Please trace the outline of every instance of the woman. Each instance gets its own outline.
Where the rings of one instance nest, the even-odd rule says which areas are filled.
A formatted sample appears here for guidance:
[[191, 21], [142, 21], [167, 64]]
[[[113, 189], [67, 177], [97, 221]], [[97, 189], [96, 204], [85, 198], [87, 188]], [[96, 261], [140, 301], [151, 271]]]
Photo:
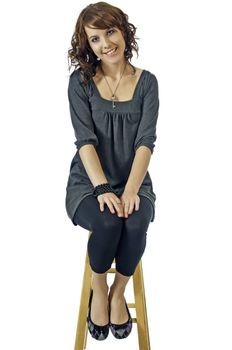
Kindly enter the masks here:
[[[151, 178], [147, 170], [156, 138], [156, 127], [159, 105], [157, 80], [154, 74], [133, 66], [130, 62], [134, 50], [138, 55], [138, 47], [135, 37], [136, 28], [128, 20], [128, 16], [118, 8], [104, 2], [88, 5], [78, 17], [71, 43], [73, 47], [67, 52], [72, 64], [75, 68], [69, 79], [68, 93], [72, 125], [75, 131], [77, 151], [71, 163], [66, 195], [66, 211], [74, 226], [78, 225], [92, 232], [87, 245], [88, 253], [93, 274], [89, 304], [88, 323], [90, 333], [95, 339], [102, 340], [107, 337], [110, 329], [115, 337], [119, 339], [127, 337], [131, 333], [132, 321], [124, 295], [126, 286], [145, 250], [147, 230], [150, 222], [154, 221], [156, 196], [153, 190]], [[116, 269], [115, 279], [109, 291], [107, 283], [107, 273], [115, 257]]]

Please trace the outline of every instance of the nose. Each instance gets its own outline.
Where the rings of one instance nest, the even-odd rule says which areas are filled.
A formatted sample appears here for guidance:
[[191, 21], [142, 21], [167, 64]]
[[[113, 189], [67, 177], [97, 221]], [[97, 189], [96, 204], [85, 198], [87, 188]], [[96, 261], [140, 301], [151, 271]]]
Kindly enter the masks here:
[[102, 41], [102, 45], [104, 49], [110, 48], [109, 47], [109, 43], [110, 41], [108, 37], [103, 37]]

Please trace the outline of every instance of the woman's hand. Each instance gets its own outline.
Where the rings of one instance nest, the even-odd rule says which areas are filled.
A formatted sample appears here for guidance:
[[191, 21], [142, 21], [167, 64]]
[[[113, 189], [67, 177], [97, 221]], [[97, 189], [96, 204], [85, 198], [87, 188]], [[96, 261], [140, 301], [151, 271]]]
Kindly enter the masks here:
[[120, 198], [122, 203], [123, 209], [123, 216], [127, 218], [128, 218], [128, 214], [132, 214], [135, 205], [135, 210], [137, 211], [139, 210], [140, 198], [135, 191], [125, 190], [124, 191], [121, 197]]
[[104, 204], [106, 203], [108, 207], [112, 214], [114, 214], [116, 208], [116, 211], [119, 217], [123, 217], [123, 209], [121, 201], [115, 194], [111, 192], [107, 192], [97, 196], [97, 199], [100, 204], [100, 211], [104, 211]]

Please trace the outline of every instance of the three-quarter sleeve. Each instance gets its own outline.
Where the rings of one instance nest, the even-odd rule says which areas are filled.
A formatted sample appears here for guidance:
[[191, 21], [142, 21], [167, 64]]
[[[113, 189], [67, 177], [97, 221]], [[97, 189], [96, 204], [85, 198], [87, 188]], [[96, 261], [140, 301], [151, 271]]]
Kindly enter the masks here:
[[88, 144], [92, 144], [96, 147], [98, 144], [98, 139], [95, 133], [93, 120], [92, 118], [90, 105], [89, 101], [88, 96], [82, 83], [80, 79], [80, 71], [74, 71], [70, 76], [69, 80], [68, 89], [68, 94], [69, 104], [71, 119], [76, 139], [74, 143], [78, 151], [83, 145]]
[[155, 146], [155, 142], [157, 137], [156, 132], [156, 128], [159, 109], [159, 102], [158, 83], [157, 79], [154, 74], [150, 73], [148, 78], [144, 85], [144, 94], [143, 99], [142, 114], [141, 118], [137, 132], [134, 144], [134, 152], [142, 145], [146, 146], [150, 149], [152, 155]]

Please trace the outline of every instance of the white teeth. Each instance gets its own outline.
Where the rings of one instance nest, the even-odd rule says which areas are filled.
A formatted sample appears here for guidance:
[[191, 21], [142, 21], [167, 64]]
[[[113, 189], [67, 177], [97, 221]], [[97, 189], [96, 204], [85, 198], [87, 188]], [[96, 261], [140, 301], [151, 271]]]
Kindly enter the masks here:
[[109, 54], [113, 54], [111, 53], [115, 52], [116, 48], [113, 49], [106, 53], [108, 55]]

